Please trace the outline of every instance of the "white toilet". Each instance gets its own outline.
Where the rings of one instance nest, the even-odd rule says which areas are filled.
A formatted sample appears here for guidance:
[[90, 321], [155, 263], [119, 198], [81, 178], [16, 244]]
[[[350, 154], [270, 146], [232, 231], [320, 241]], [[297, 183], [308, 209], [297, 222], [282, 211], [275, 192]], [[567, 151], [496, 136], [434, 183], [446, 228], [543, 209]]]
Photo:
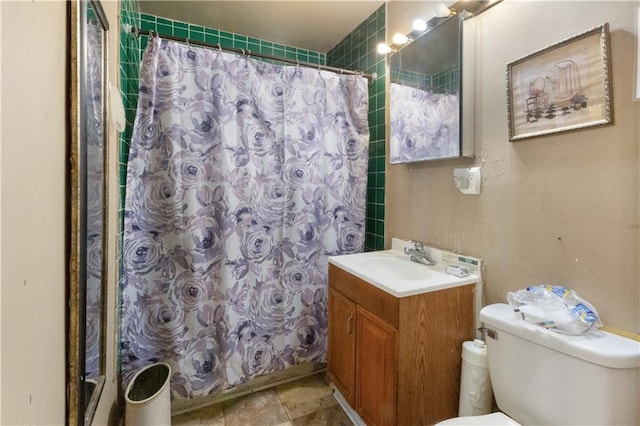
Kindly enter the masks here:
[[493, 304], [481, 309], [480, 319], [488, 330], [487, 349], [490, 376], [497, 405], [502, 412], [472, 417], [460, 417], [442, 421], [439, 425], [640, 425], [640, 342], [603, 331], [595, 331], [579, 336], [561, 334], [550, 331], [517, 318], [511, 306], [507, 304]]

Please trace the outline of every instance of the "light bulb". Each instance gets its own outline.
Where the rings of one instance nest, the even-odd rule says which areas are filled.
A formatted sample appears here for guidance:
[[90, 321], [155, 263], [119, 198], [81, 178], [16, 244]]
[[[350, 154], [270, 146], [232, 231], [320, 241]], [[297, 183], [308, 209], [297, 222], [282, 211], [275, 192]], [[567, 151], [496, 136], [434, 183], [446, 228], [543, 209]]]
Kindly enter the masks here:
[[400, 33], [397, 33], [393, 35], [392, 41], [394, 45], [403, 45], [407, 43], [408, 42], [408, 38], [407, 36]]
[[414, 30], [422, 32], [426, 31], [427, 27], [427, 22], [422, 19], [416, 19], [415, 21], [414, 19], [413, 26]]
[[377, 52], [380, 54], [387, 54], [391, 52], [392, 51], [391, 47], [390, 47], [384, 43], [379, 43], [377, 46]]
[[450, 14], [450, 9], [443, 3], [438, 3], [433, 13], [434, 17], [448, 17]]

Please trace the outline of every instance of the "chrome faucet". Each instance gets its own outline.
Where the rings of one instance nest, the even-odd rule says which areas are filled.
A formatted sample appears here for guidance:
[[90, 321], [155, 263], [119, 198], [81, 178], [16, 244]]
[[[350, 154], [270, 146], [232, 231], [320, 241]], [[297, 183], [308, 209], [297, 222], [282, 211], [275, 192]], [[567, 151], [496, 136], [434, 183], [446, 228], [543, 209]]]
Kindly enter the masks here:
[[428, 256], [424, 250], [424, 246], [423, 243], [414, 241], [408, 241], [415, 246], [412, 248], [407, 246], [404, 249], [405, 254], [409, 255], [410, 260], [416, 262], [424, 264], [430, 266], [434, 266], [435, 262], [431, 259]]

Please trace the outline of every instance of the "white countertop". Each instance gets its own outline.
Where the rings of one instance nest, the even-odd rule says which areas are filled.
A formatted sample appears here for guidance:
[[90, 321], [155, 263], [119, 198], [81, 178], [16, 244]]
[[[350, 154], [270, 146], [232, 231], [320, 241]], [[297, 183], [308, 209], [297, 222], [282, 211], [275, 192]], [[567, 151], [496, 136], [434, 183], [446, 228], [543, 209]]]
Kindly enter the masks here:
[[[447, 252], [430, 247], [424, 247], [428, 252], [430, 258], [436, 262], [436, 266], [427, 266], [410, 260], [403, 250], [409, 243], [403, 240], [393, 239], [391, 250], [369, 252], [329, 257], [330, 263], [362, 279], [388, 293], [400, 298], [469, 284], [482, 282], [481, 271], [481, 263], [479, 259]], [[451, 265], [463, 265], [469, 269], [470, 273], [467, 277], [459, 277], [445, 273], [445, 268]]]

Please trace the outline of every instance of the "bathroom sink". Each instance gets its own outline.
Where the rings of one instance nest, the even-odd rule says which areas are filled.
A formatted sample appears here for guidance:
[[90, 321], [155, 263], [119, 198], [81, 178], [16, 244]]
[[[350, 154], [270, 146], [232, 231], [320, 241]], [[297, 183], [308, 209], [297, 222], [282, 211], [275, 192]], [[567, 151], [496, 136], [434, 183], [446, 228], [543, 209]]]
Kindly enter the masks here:
[[[393, 238], [391, 250], [378, 251], [329, 257], [329, 263], [338, 267], [397, 297], [404, 297], [474, 283], [481, 283], [480, 268], [480, 260], [473, 258], [439, 250], [429, 247], [431, 258], [436, 262], [436, 266], [430, 266], [410, 260], [403, 250], [411, 243]], [[457, 265], [461, 263], [468, 267], [471, 273], [465, 277], [459, 277], [445, 273], [446, 266]]]
[[409, 260], [408, 256], [400, 257], [389, 254], [373, 254], [374, 252], [368, 256], [362, 256], [361, 260], [357, 263], [366, 273], [381, 279], [396, 280], [407, 280], [411, 281], [428, 279], [440, 273], [425, 265]]

